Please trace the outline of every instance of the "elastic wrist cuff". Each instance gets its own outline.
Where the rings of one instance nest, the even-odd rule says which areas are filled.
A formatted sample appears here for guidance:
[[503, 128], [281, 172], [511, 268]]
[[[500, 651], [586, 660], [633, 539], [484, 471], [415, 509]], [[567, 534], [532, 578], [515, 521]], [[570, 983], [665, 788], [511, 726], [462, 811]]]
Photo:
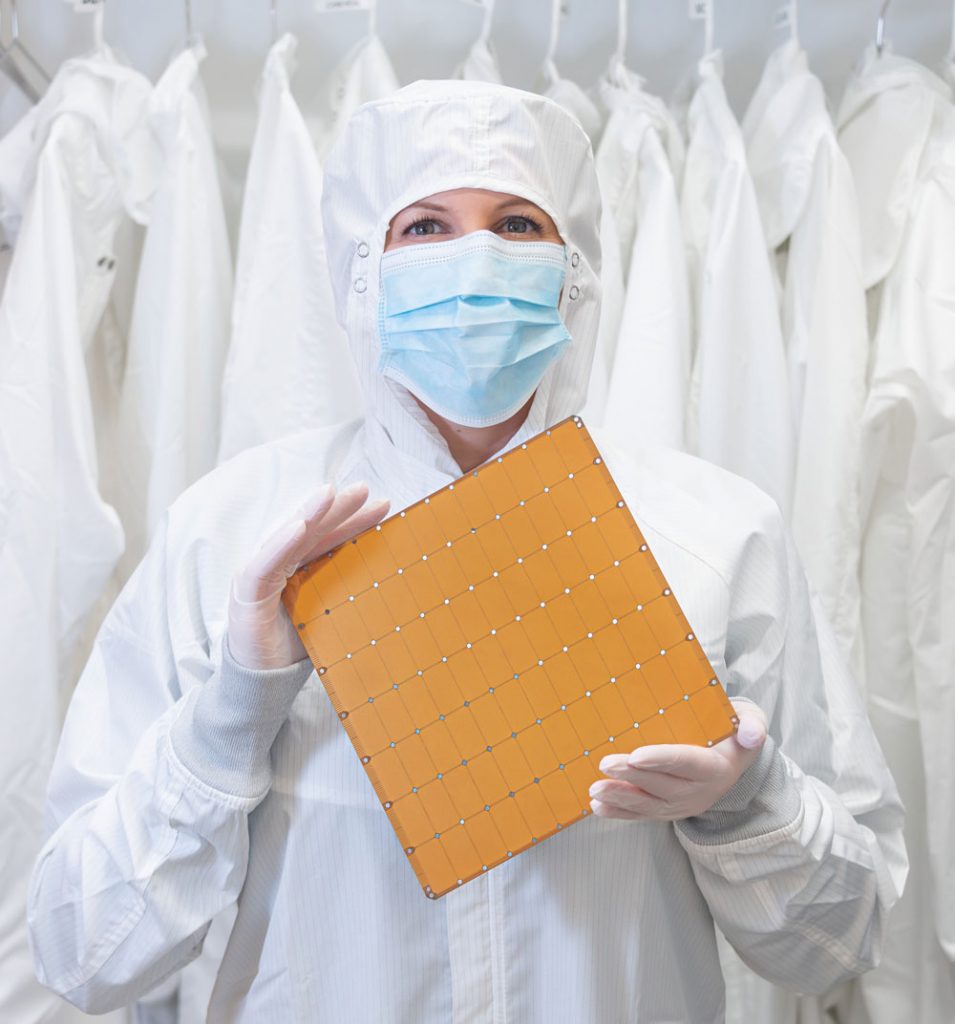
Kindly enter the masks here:
[[756, 760], [740, 777], [732, 788], [702, 814], [676, 822], [676, 828], [691, 842], [701, 845], [722, 845], [769, 834], [787, 826], [798, 816], [801, 800], [798, 787], [787, 771], [785, 761], [771, 737], [768, 736]]
[[264, 796], [271, 782], [270, 750], [281, 727], [288, 716], [296, 696], [314, 669], [308, 658], [283, 668], [259, 670], [244, 668], [232, 659], [226, 638], [222, 645], [222, 662], [217, 672], [187, 698], [181, 713], [172, 724], [169, 737], [173, 750], [185, 768], [207, 785], [233, 796], [251, 798]]

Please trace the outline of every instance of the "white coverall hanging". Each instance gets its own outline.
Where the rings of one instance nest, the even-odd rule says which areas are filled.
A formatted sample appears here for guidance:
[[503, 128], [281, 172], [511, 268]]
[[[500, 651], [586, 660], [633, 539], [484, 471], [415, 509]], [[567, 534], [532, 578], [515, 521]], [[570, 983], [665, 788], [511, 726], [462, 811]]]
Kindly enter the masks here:
[[681, 203], [693, 298], [695, 343], [687, 421], [687, 449], [754, 482], [774, 499], [786, 517], [790, 511], [794, 452], [793, 425], [781, 327], [770, 261], [740, 130], [728, 104], [722, 81], [722, 55], [714, 50], [698, 63], [698, 80], [685, 113], [687, 152], [682, 185]]
[[166, 507], [189, 485], [215, 465], [220, 421], [220, 395], [228, 338], [232, 291], [232, 270], [227, 231], [199, 70], [206, 51], [198, 45], [179, 54], [164, 73], [149, 98], [148, 125], [160, 152], [161, 174], [148, 208], [148, 225], [141, 254], [120, 399], [117, 448], [119, 466], [115, 503], [128, 538], [122, 561], [124, 579], [138, 563]]
[[821, 83], [809, 70], [806, 56], [794, 37], [772, 52], [742, 124], [762, 222], [782, 287], [782, 317], [796, 438], [796, 458], [791, 527], [812, 585], [819, 594], [847, 658], [861, 678], [858, 565], [860, 540], [859, 505], [860, 426], [866, 386], [868, 340], [857, 201], [850, 168], [838, 145]]
[[[307, 660], [271, 673], [230, 675], [221, 653], [230, 578], [263, 536], [324, 478], [341, 486], [361, 478], [398, 510], [460, 475], [447, 447], [409, 394], [377, 373], [379, 270], [388, 222], [409, 200], [467, 184], [534, 196], [554, 218], [570, 256], [560, 308], [574, 341], [548, 370], [512, 447], [576, 409], [585, 395], [599, 312], [599, 254], [595, 174], [589, 145], [579, 126], [551, 101], [500, 86], [446, 81], [417, 84], [359, 112], [328, 162], [322, 206], [336, 302], [356, 358], [369, 412], [365, 422], [297, 434], [247, 451], [189, 489], [173, 506], [141, 566], [111, 612], [72, 704], [57, 759], [49, 809], [56, 827], [34, 874], [29, 913], [39, 970], [48, 985], [96, 1009], [127, 1001], [196, 954], [211, 917], [241, 893], [238, 916], [210, 1004], [209, 1020], [468, 1021], [720, 1020], [722, 988], [712, 917], [753, 962], [784, 984], [824, 987], [868, 962], [905, 873], [900, 807], [853, 686], [820, 652], [803, 573], [777, 509], [758, 489], [717, 467], [663, 448], [620, 452], [602, 435], [597, 440], [715, 667], [733, 694], [749, 695], [767, 711], [773, 741], [761, 752], [752, 791], [735, 791], [736, 811], [718, 827], [719, 810], [677, 823], [635, 823], [590, 817], [443, 897], [426, 900], [331, 703]], [[823, 890], [841, 898], [819, 905], [809, 895]]]
[[322, 172], [313, 141], [290, 87], [297, 41], [288, 33], [274, 44], [267, 58], [260, 87], [259, 115], [247, 177], [239, 235], [231, 340], [224, 379], [220, 462], [248, 447], [306, 428], [328, 425], [361, 415], [362, 399], [344, 332], [337, 322], [329, 278], [321, 216]]
[[683, 150], [678, 128], [662, 101], [644, 92], [640, 78], [630, 74], [616, 87], [603, 90], [612, 109], [597, 152], [596, 163], [602, 201], [615, 229], [618, 252], [608, 251], [607, 242], [613, 245], [613, 235], [605, 230], [601, 239], [612, 272], [618, 262], [624, 292], [614, 337], [601, 326], [590, 393], [593, 414], [621, 444], [662, 444], [682, 450], [691, 356], [690, 294], [676, 180], [681, 170]]
[[[847, 163], [839, 149], [821, 85], [808, 68], [806, 58], [794, 34], [770, 55], [742, 125], [762, 221], [777, 272], [798, 446], [792, 530], [811, 582], [820, 593], [823, 611], [836, 625], [842, 656], [847, 662], [858, 631], [858, 565], [859, 543], [858, 480], [859, 437], [868, 350], [856, 197]], [[727, 1024], [770, 1021], [776, 1024], [810, 1024], [826, 1020], [824, 1001], [782, 990], [756, 975], [725, 945], [721, 949], [727, 992]]]
[[15, 83], [0, 72], [0, 82], [3, 86], [0, 90], [0, 137], [7, 135], [22, 119], [30, 110], [33, 104], [27, 95]]
[[97, 333], [118, 271], [118, 235], [150, 192], [156, 154], [142, 125], [151, 83], [103, 50], [93, 57], [65, 62], [39, 105], [27, 114], [32, 147], [26, 164], [10, 136], [0, 144], [0, 166], [17, 159], [16, 190], [8, 193], [6, 176], [1, 177], [3, 221], [21, 220], [0, 314], [0, 616], [3, 626], [0, 662], [3, 714], [0, 720], [0, 847], [4, 851], [0, 912], [3, 969], [0, 973], [0, 1019], [14, 1021], [57, 1020], [61, 1001], [35, 981], [23, 913], [29, 872], [43, 839], [42, 806], [64, 707], [76, 678], [75, 666], [100, 599], [123, 548], [123, 531], [115, 510], [101, 498], [97, 425], [90, 389], [95, 386], [102, 422], [115, 413], [115, 395], [109, 392], [116, 334], [104, 339]]
[[332, 121], [327, 130], [318, 141], [319, 156], [322, 161], [354, 111], [363, 103], [388, 96], [398, 89], [399, 82], [389, 57], [377, 32], [377, 0], [365, 0], [365, 5], [369, 7], [369, 33], [346, 54], [332, 74], [329, 89], [329, 101], [332, 112]]
[[555, 56], [559, 39], [560, 23], [563, 16], [563, 0], [551, 0], [550, 31], [548, 46], [541, 68], [537, 91], [558, 103], [573, 115], [584, 129], [595, 147], [598, 143], [603, 124], [603, 119], [601, 113], [594, 102], [576, 82], [560, 77], [555, 61]]
[[498, 83], [502, 82], [501, 74], [489, 40], [491, 24], [496, 0], [477, 0], [484, 10], [481, 31], [465, 58], [455, 70], [453, 77], [462, 79]]
[[19, 229], [22, 212], [16, 205], [11, 205], [11, 197], [17, 196], [20, 191], [21, 179], [30, 161], [34, 145], [32, 138], [35, 116], [29, 109], [2, 138], [0, 149], [4, 158], [0, 163], [0, 300], [2, 300], [4, 285], [12, 259], [14, 246]]
[[859, 197], [867, 283], [872, 291], [874, 339], [862, 435], [862, 615], [870, 716], [898, 779], [907, 810], [906, 831], [913, 867], [910, 883], [890, 923], [882, 965], [858, 982], [872, 1024], [909, 1020], [955, 1020], [955, 770], [951, 753], [955, 724], [955, 411], [955, 265], [950, 245], [955, 234], [955, 113], [948, 84], [920, 65], [885, 50], [880, 57], [871, 49], [848, 87], [839, 112], [840, 142], [852, 166]]

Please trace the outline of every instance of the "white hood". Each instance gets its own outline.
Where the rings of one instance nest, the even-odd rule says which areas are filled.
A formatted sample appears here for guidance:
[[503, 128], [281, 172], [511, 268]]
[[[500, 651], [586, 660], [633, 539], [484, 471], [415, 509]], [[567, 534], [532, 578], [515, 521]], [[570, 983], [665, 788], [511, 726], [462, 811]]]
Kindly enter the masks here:
[[[412, 83], [390, 97], [363, 105], [354, 113], [325, 164], [322, 215], [337, 318], [347, 333], [367, 402], [366, 430], [373, 452], [387, 444], [397, 461], [414, 451], [414, 460], [444, 474], [458, 475], [439, 436], [407, 392], [378, 374], [379, 343], [378, 316], [380, 262], [390, 220], [398, 211], [425, 196], [467, 186], [521, 195], [550, 214], [568, 248], [569, 260], [559, 309], [573, 340], [544, 376], [528, 417], [528, 427], [539, 430], [581, 409], [587, 392], [600, 308], [600, 200], [590, 141], [575, 119], [554, 101], [499, 84], [449, 80]], [[431, 439], [422, 445], [422, 431]]]

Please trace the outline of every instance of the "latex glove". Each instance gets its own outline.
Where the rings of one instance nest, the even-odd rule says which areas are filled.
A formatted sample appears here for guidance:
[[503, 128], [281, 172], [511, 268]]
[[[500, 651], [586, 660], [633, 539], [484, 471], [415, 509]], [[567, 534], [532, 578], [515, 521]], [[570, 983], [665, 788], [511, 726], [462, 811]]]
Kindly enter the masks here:
[[682, 744], [663, 744], [643, 746], [627, 754], [611, 754], [604, 757], [599, 766], [609, 779], [595, 781], [590, 788], [592, 810], [596, 816], [632, 820], [674, 821], [703, 813], [730, 790], [757, 758], [767, 736], [767, 717], [752, 701], [743, 699], [732, 701], [739, 720], [736, 734], [710, 747]]
[[308, 496], [290, 520], [271, 535], [232, 580], [229, 604], [227, 634], [229, 651], [234, 661], [247, 668], [264, 669], [285, 667], [305, 658], [307, 654], [280, 598], [289, 578], [297, 569], [382, 519], [390, 508], [387, 500], [367, 503], [368, 486], [360, 482], [348, 487], [336, 495], [331, 485], [324, 485]]

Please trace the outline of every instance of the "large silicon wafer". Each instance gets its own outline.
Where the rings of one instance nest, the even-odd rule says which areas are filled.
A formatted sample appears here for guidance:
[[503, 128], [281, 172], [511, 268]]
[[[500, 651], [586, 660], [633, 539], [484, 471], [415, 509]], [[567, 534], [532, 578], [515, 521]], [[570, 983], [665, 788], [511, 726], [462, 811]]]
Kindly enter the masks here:
[[600, 758], [651, 743], [712, 744], [734, 733], [735, 713], [580, 417], [570, 418], [409, 507], [292, 575], [282, 599], [427, 896], [438, 897], [590, 814], [589, 785], [600, 777]]

